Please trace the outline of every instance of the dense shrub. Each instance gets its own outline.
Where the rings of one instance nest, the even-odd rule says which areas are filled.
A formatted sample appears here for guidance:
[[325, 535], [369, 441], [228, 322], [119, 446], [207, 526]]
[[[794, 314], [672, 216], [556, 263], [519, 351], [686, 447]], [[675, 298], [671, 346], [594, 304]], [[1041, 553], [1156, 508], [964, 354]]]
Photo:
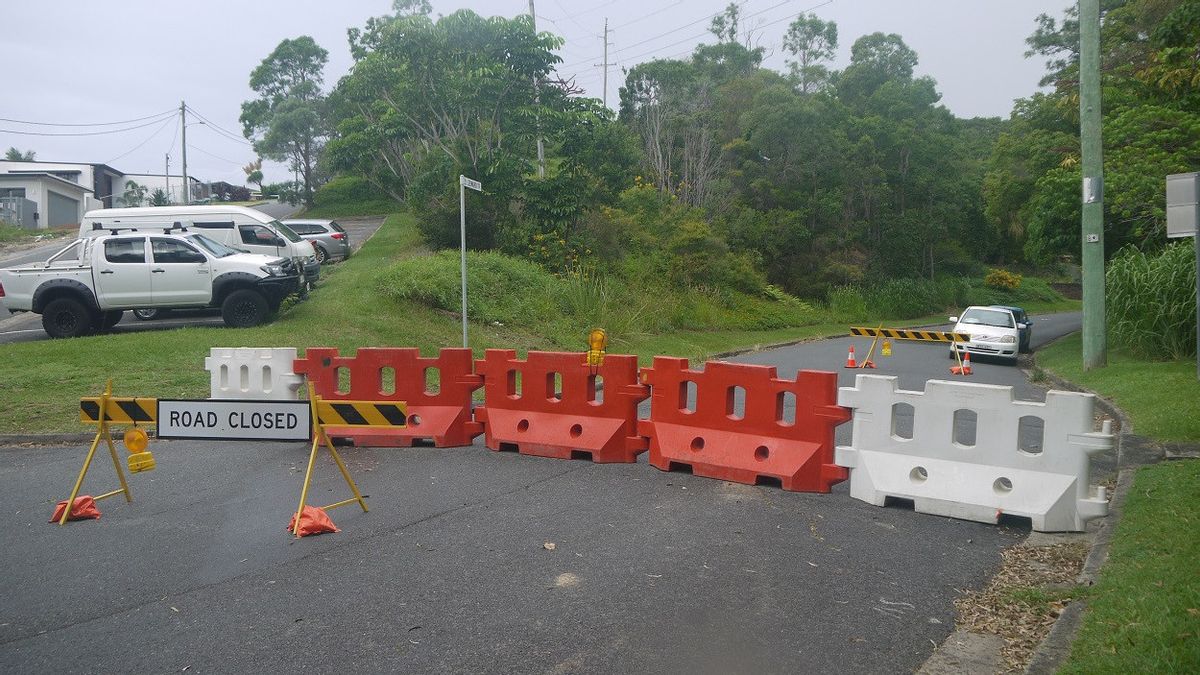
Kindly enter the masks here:
[[1122, 250], [1108, 264], [1106, 275], [1106, 299], [1108, 330], [1114, 341], [1139, 355], [1157, 358], [1183, 359], [1196, 355], [1196, 285], [1195, 255], [1191, 241], [1169, 245], [1159, 256], [1149, 256], [1132, 246]]
[[[625, 336], [679, 329], [719, 329], [762, 330], [815, 323], [819, 314], [810, 306], [776, 288], [760, 296], [716, 287], [671, 288], [667, 285], [628, 282], [615, 275], [602, 275], [577, 271], [559, 278], [531, 261], [495, 252], [468, 252], [468, 315], [472, 322], [512, 324], [558, 323], [565, 332], [578, 332], [600, 325], [613, 334]], [[461, 302], [458, 252], [446, 251], [430, 256], [408, 258], [393, 265], [380, 276], [379, 289], [386, 297], [416, 302], [457, 314]]]
[[985, 285], [996, 288], [1008, 290], [1014, 290], [1020, 287], [1022, 280], [1021, 274], [1012, 273], [1002, 269], [990, 269], [984, 280]]
[[333, 179], [316, 190], [313, 197], [315, 207], [309, 212], [317, 214], [324, 213], [330, 216], [372, 215], [389, 213], [397, 210], [399, 205], [365, 179], [348, 176]]
[[943, 311], [950, 308], [967, 304], [971, 290], [969, 281], [955, 276], [931, 281], [927, 279], [892, 279], [869, 285], [851, 285], [835, 287], [828, 294], [829, 307], [833, 315], [859, 321], [870, 321], [878, 319], [909, 319]]

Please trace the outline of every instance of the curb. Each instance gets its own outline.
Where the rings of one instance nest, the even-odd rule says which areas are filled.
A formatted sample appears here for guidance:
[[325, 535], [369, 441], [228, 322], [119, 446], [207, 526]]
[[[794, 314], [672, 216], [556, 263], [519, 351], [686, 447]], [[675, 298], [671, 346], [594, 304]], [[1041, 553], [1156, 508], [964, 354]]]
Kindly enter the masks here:
[[[1028, 675], [1053, 675], [1070, 654], [1074, 639], [1082, 624], [1087, 605], [1085, 601], [1074, 601], [1069, 604], [1055, 621], [1049, 633], [1035, 650], [1024, 672]], [[1132, 485], [1137, 466], [1119, 470], [1118, 478], [1109, 506], [1109, 515], [1103, 521], [1077, 579], [1079, 585], [1092, 586], [1098, 581], [1100, 571], [1108, 557], [1115, 531], [1121, 520], [1125, 500]]]

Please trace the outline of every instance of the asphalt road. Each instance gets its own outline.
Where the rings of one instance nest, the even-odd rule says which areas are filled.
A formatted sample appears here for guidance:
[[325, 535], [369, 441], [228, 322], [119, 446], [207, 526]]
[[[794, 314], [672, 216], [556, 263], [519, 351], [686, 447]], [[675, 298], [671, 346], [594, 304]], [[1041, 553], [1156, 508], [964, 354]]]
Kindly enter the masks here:
[[[110, 334], [118, 335], [126, 333], [173, 329], [188, 326], [224, 326], [218, 311], [184, 311], [173, 313], [162, 319], [147, 322], [136, 319], [131, 312], [126, 312], [121, 321], [110, 330]], [[41, 316], [28, 313], [7, 314], [0, 310], [0, 344], [50, 339], [41, 326]], [[382, 223], [382, 217], [340, 220], [351, 237], [352, 250], [357, 251]], [[0, 267], [13, 267], [43, 261], [68, 243], [64, 241], [53, 245], [31, 249], [0, 261]], [[296, 211], [296, 207], [275, 202], [255, 207], [277, 218], [287, 217]]]
[[[490, 452], [483, 448], [346, 449], [344, 454], [372, 509], [368, 514], [348, 505], [330, 513], [343, 532], [295, 541], [283, 531], [297, 499], [307, 452], [305, 444], [160, 442], [151, 445], [159, 468], [130, 478], [135, 501], [104, 500], [102, 519], [59, 527], [47, 524], [54, 502], [66, 496], [86, 448], [0, 448], [5, 544], [0, 550], [0, 670], [7, 672], [321, 671], [484, 672], [902, 672], [916, 669], [953, 629], [953, 598], [983, 585], [999, 563], [999, 552], [1024, 537], [1026, 529], [958, 521], [850, 500], [844, 482], [829, 495], [800, 494], [659, 471], [645, 464], [603, 465]], [[848, 337], [756, 353], [736, 360], [776, 365], [785, 377], [799, 368], [838, 369], [847, 385], [856, 373], [842, 369]], [[943, 376], [949, 364], [944, 346], [900, 344], [875, 373], [900, 375], [902, 386], [920, 389], [925, 378]], [[326, 504], [349, 496], [331, 462], [321, 458], [313, 501]], [[973, 382], [1018, 383], [1026, 398], [1041, 395], [1011, 366], [979, 364]], [[1079, 314], [1047, 317], [1035, 325], [1035, 346], [1079, 321]], [[93, 494], [115, 488], [112, 467], [100, 456], [84, 490]]]

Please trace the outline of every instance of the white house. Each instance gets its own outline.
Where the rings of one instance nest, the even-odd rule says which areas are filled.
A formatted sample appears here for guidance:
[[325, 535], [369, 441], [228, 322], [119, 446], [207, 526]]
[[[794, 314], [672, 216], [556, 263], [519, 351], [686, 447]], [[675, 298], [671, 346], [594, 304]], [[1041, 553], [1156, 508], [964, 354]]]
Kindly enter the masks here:
[[[91, 163], [0, 160], [0, 219], [15, 223], [28, 228], [46, 228], [64, 225], [77, 225], [87, 210], [124, 206], [123, 195], [130, 180], [148, 188], [146, 195], [147, 202], [156, 188], [164, 188], [173, 203], [181, 202], [182, 177], [147, 174], [126, 174], [105, 164]], [[189, 176], [193, 199], [201, 193], [201, 182]]]

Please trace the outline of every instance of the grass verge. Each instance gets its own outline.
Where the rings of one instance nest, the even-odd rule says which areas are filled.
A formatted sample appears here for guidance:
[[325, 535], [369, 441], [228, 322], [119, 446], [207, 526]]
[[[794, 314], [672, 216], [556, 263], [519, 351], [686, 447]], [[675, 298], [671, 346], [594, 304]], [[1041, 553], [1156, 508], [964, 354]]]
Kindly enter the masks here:
[[1082, 628], [1060, 673], [1194, 673], [1200, 671], [1200, 575], [1196, 571], [1196, 560], [1200, 558], [1200, 519], [1195, 508], [1200, 502], [1200, 461], [1188, 460], [1141, 468], [1137, 473], [1114, 538], [1110, 554], [1097, 585], [1088, 592], [1089, 601]]
[[1200, 383], [1197, 379], [1194, 361], [1151, 361], [1135, 357], [1120, 349], [1109, 349], [1107, 368], [1083, 371], [1081, 361], [1081, 335], [1074, 334], [1038, 351], [1038, 366], [1110, 399], [1129, 416], [1135, 433], [1166, 441], [1200, 442]]
[[[1200, 556], [1200, 522], [1195, 511], [1200, 503], [1200, 461], [1186, 460], [1139, 468], [1116, 530], [1110, 553], [1097, 584], [1083, 593], [1089, 606], [1063, 673], [1123, 673], [1134, 672], [1179, 673], [1200, 671], [1200, 579], [1194, 564]], [[1129, 416], [1135, 433], [1163, 441], [1200, 442], [1200, 388], [1193, 361], [1148, 361], [1116, 348], [1108, 352], [1108, 367], [1084, 372], [1080, 363], [1081, 338], [1077, 333], [1039, 351], [1038, 366], [1111, 399]]]

